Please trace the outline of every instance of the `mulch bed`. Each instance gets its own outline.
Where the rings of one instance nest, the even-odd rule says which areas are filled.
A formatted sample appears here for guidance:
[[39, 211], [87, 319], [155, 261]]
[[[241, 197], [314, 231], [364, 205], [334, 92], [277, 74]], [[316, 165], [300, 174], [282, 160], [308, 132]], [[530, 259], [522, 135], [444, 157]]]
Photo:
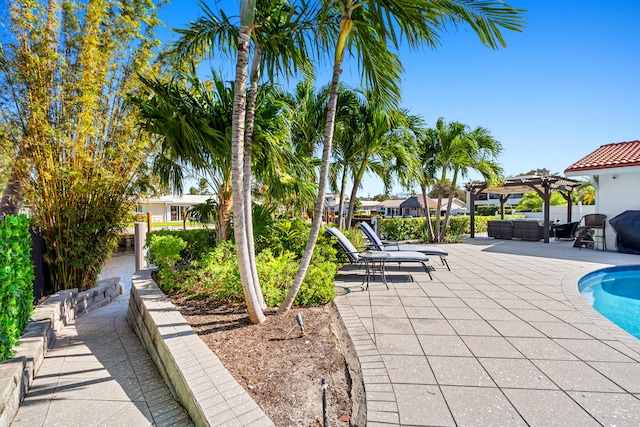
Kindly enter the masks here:
[[[328, 307], [300, 308], [291, 310], [283, 316], [271, 312], [267, 313], [267, 321], [259, 325], [251, 325], [244, 306], [234, 305], [222, 305], [210, 300], [189, 300], [185, 297], [173, 296], [171, 300], [200, 337], [217, 356], [228, 370], [260, 406], [277, 426], [323, 426], [323, 395], [322, 378], [327, 382], [328, 422], [330, 426], [349, 426], [351, 407], [351, 382], [344, 357], [339, 350], [337, 341], [331, 327], [331, 316]], [[303, 336], [296, 320], [298, 312], [302, 315], [304, 330]]]

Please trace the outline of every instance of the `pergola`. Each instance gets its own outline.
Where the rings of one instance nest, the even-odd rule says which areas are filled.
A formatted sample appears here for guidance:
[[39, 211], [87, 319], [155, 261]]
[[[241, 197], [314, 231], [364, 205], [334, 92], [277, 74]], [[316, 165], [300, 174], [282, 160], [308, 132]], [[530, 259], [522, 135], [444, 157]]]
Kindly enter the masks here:
[[501, 219], [504, 219], [504, 207], [511, 194], [525, 193], [534, 191], [537, 192], [543, 201], [544, 211], [544, 242], [549, 243], [549, 210], [551, 193], [555, 191], [560, 193], [568, 202], [567, 209], [567, 222], [571, 222], [572, 212], [572, 205], [571, 198], [573, 190], [582, 184], [578, 181], [559, 176], [518, 176], [516, 177], [505, 178], [501, 186], [488, 188], [486, 182], [471, 182], [465, 185], [470, 194], [470, 222], [471, 232], [470, 237], [474, 238], [475, 233], [474, 229], [475, 225], [475, 204], [478, 194], [483, 193], [490, 193], [499, 195]]

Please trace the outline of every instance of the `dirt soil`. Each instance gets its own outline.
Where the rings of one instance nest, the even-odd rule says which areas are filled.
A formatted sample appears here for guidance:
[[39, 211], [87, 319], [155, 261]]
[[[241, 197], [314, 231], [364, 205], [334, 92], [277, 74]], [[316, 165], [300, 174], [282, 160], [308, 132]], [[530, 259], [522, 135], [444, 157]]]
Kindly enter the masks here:
[[[329, 307], [321, 307], [294, 309], [282, 317], [272, 312], [267, 314], [267, 321], [259, 325], [251, 325], [244, 306], [221, 305], [212, 301], [202, 300], [188, 300], [183, 297], [171, 297], [172, 301], [200, 337], [217, 356], [228, 370], [260, 406], [277, 426], [323, 426], [323, 393], [322, 378], [327, 382], [328, 426], [349, 426], [351, 413], [351, 380], [344, 357], [332, 328], [332, 317]], [[302, 317], [305, 332], [303, 336], [296, 320], [298, 312]]]

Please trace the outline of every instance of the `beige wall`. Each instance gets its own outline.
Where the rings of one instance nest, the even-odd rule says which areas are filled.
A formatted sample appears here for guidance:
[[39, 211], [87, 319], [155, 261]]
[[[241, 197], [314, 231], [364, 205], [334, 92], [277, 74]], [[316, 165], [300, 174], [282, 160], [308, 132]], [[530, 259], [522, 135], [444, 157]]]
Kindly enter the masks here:
[[150, 211], [152, 218], [152, 222], [167, 222], [169, 221], [167, 213], [167, 206], [163, 203], [164, 204], [144, 203], [139, 204], [142, 208], [142, 213], [146, 214]]

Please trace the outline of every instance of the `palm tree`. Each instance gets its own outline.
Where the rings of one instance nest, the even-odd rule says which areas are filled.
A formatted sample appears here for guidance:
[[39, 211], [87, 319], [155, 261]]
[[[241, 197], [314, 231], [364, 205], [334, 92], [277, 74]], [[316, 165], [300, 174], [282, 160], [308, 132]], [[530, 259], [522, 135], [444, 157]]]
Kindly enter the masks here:
[[281, 204], [305, 212], [315, 199], [316, 188], [314, 182], [316, 162], [314, 158], [298, 151], [293, 136], [295, 109], [291, 104], [292, 100], [291, 96], [274, 87], [262, 85], [259, 93], [265, 96], [258, 97], [256, 113], [255, 128], [253, 144], [253, 166], [256, 188], [266, 206], [276, 208]]
[[345, 228], [345, 219], [343, 213], [347, 187], [349, 177], [353, 178], [354, 166], [358, 157], [362, 155], [362, 146], [359, 140], [359, 135], [362, 131], [363, 124], [361, 119], [360, 108], [362, 102], [360, 93], [341, 85], [339, 89], [338, 108], [336, 115], [336, 125], [334, 133], [334, 143], [329, 180], [333, 192], [339, 192], [338, 217], [337, 225], [341, 228]]
[[[236, 69], [236, 96], [234, 120], [236, 124], [233, 129], [233, 161], [241, 162], [234, 171], [234, 209], [235, 225], [240, 224], [246, 229], [237, 235], [240, 226], [236, 226], [236, 247], [238, 254], [239, 268], [249, 270], [241, 272], [243, 288], [252, 287], [258, 296], [258, 303], [262, 309], [266, 308], [261, 295], [255, 260], [254, 242], [251, 215], [251, 166], [253, 131], [258, 84], [264, 67], [271, 78], [278, 72], [290, 77], [293, 72], [301, 69], [309, 73], [311, 69], [306, 47], [307, 31], [315, 21], [313, 9], [304, 2], [297, 6], [284, 1], [275, 0], [262, 4], [256, 14], [256, 0], [242, 0], [239, 32], [223, 12], [217, 17], [204, 2], [200, 2], [204, 15], [185, 30], [178, 30], [184, 37], [175, 45], [175, 51], [182, 57], [191, 57], [207, 51], [213, 54], [215, 46], [229, 54], [232, 48], [237, 47], [238, 57]], [[248, 99], [246, 95], [246, 82], [252, 40], [253, 44], [252, 65], [250, 71], [250, 87]], [[249, 313], [253, 323], [261, 323], [265, 317]], [[236, 34], [238, 44], [234, 46], [233, 41]], [[253, 293], [244, 292], [251, 298]], [[258, 25], [254, 26], [257, 14]], [[242, 212], [243, 218], [237, 216]]]
[[488, 0], [480, 2], [469, 0], [416, 1], [394, 0], [344, 0], [340, 1], [327, 1], [323, 10], [323, 23], [339, 22], [338, 34], [330, 33], [331, 26], [320, 26], [323, 31], [320, 41], [327, 52], [333, 52], [334, 63], [323, 144], [322, 160], [318, 185], [318, 191], [310, 235], [293, 284], [279, 311], [284, 312], [290, 309], [306, 274], [320, 229], [332, 146], [339, 83], [345, 51], [350, 51], [357, 59], [365, 82], [373, 91], [379, 103], [394, 108], [399, 98], [400, 75], [402, 67], [398, 57], [392, 50], [399, 46], [400, 40], [406, 41], [412, 48], [426, 45], [434, 48], [438, 43], [438, 33], [447, 21], [468, 23], [478, 35], [483, 44], [494, 48], [505, 45], [499, 27], [519, 31], [524, 24], [521, 10], [512, 8], [499, 0]]
[[465, 126], [457, 122], [446, 123], [443, 118], [439, 118], [434, 129], [432, 130], [439, 143], [439, 150], [435, 159], [436, 164], [441, 176], [438, 181], [437, 192], [437, 200], [435, 230], [435, 241], [441, 241], [441, 223], [441, 213], [444, 186], [447, 178], [447, 171], [455, 161], [455, 157], [463, 154], [465, 147], [463, 144], [463, 140], [460, 136], [464, 131]]
[[[495, 182], [503, 170], [496, 160], [502, 149], [501, 144], [493, 138], [491, 134], [486, 128], [478, 127], [472, 130], [467, 126], [457, 122], [446, 124], [441, 117], [437, 122], [436, 130], [441, 146], [436, 158], [436, 162], [440, 171], [441, 176], [439, 181], [436, 226], [439, 241], [444, 241], [451, 211], [451, 204], [458, 177], [467, 175], [470, 170], [474, 170], [482, 174], [487, 182]], [[446, 184], [448, 170], [453, 173], [451, 180], [448, 202], [444, 223], [440, 227], [440, 212], [442, 205], [443, 191]]]
[[436, 157], [440, 150], [440, 141], [434, 129], [429, 128], [415, 131], [417, 142], [417, 148], [415, 152], [414, 161], [408, 173], [400, 176], [400, 181], [405, 187], [410, 188], [415, 182], [419, 185], [425, 208], [425, 217], [426, 225], [429, 236], [429, 241], [436, 241], [435, 233], [432, 225], [428, 200], [428, 190], [436, 181], [436, 174], [437, 170], [436, 161]]
[[406, 110], [386, 109], [376, 101], [371, 91], [364, 91], [363, 101], [360, 105], [359, 112], [360, 124], [356, 139], [359, 147], [359, 151], [353, 162], [353, 184], [351, 192], [346, 223], [347, 227], [351, 227], [355, 206], [356, 195], [364, 176], [365, 172], [372, 172], [381, 178], [386, 188], [390, 188], [394, 175], [404, 175], [408, 169], [411, 162], [411, 156], [415, 151], [415, 135], [411, 127], [416, 125], [416, 117], [410, 115]]
[[154, 161], [154, 171], [160, 178], [162, 182], [178, 193], [182, 193], [185, 177], [184, 169], [191, 169], [195, 175], [206, 177], [217, 196], [215, 219], [217, 238], [223, 240], [228, 240], [230, 235], [230, 218], [232, 201], [231, 192], [231, 142], [229, 137], [231, 126], [233, 91], [225, 85], [220, 77], [213, 77], [213, 91], [196, 76], [193, 70], [190, 75], [183, 75], [167, 82], [142, 78], [143, 83], [152, 91], [152, 95], [147, 99], [132, 96], [131, 101], [138, 106], [142, 120], [141, 125], [146, 131], [159, 136], [160, 150]]

